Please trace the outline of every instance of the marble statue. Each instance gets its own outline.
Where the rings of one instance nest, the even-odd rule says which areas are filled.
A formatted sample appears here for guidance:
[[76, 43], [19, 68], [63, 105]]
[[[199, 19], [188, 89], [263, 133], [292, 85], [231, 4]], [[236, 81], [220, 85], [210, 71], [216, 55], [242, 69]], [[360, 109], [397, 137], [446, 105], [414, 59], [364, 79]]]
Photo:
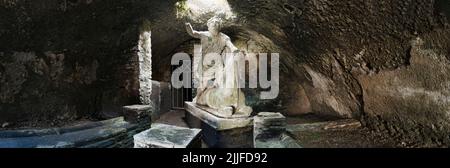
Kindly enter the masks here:
[[[218, 17], [213, 17], [207, 21], [208, 31], [194, 31], [190, 23], [186, 23], [186, 29], [190, 36], [201, 40], [201, 52], [202, 54], [197, 66], [198, 68], [193, 70], [194, 78], [199, 78], [196, 97], [195, 97], [193, 102], [202, 107], [206, 107], [208, 112], [220, 117], [230, 118], [235, 117], [249, 117], [253, 109], [245, 104], [245, 96], [241, 89], [238, 86], [238, 76], [237, 59], [236, 55], [243, 54], [231, 41], [228, 36], [220, 32], [223, 21]], [[214, 59], [214, 61], [205, 61], [212, 59], [209, 53], [216, 53], [220, 55], [220, 59]], [[231, 56], [224, 56], [228, 53], [232, 53]]]

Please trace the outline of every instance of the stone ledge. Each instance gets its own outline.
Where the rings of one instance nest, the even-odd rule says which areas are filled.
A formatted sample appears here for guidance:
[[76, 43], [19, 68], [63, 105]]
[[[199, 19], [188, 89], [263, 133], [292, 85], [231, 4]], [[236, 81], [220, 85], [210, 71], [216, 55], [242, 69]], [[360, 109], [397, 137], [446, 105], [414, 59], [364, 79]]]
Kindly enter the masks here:
[[151, 116], [154, 109], [153, 108], [151, 105], [131, 105], [129, 106], [124, 106], [123, 108], [122, 115], [124, 116], [124, 120], [129, 122], [132, 123], [147, 122], [145, 121], [151, 122]]
[[255, 148], [300, 148], [300, 145], [292, 137], [287, 134], [286, 129], [286, 119], [281, 113], [271, 112], [261, 112], [256, 116], [254, 118], [254, 135], [253, 139]]
[[133, 124], [125, 121], [123, 117], [120, 117], [112, 119], [98, 122], [79, 125], [71, 127], [61, 128], [45, 129], [41, 130], [37, 129], [9, 131], [4, 131], [0, 132], [0, 148], [127, 148], [133, 146], [132, 140], [132, 136], [138, 132], [149, 128], [146, 123]]
[[191, 102], [185, 102], [185, 107], [186, 111], [199, 119], [209, 125], [213, 128], [219, 131], [245, 127], [252, 126], [253, 124], [253, 119], [252, 117], [240, 118], [221, 118], [214, 115], [198, 107], [195, 103]]
[[106, 125], [110, 125], [124, 120], [123, 116], [118, 118], [114, 118], [112, 119], [95, 122], [91, 122], [82, 124], [74, 125], [75, 126], [57, 128], [37, 129], [32, 129], [14, 130], [10, 130], [0, 131], [0, 139], [3, 138], [16, 138], [23, 137], [42, 136], [56, 134], [63, 134], [65, 133], [78, 131], [92, 128], [96, 127], [100, 127]]
[[263, 140], [256, 140], [254, 143], [254, 148], [302, 148], [297, 142], [295, 139], [288, 135], [283, 133], [279, 138], [275, 138]]
[[351, 127], [359, 127], [361, 126], [361, 122], [357, 120], [353, 119], [341, 119], [343, 120], [331, 121], [321, 122], [313, 123], [297, 124], [291, 125], [287, 125], [287, 131], [293, 133], [301, 131], [319, 131], [324, 130], [335, 129]]

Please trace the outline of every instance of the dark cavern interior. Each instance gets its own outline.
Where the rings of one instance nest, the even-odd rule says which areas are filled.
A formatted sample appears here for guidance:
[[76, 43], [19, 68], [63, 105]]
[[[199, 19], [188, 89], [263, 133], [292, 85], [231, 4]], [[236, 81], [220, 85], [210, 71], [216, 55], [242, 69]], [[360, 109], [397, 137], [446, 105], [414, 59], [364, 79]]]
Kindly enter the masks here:
[[[450, 1], [444, 0], [210, 0], [0, 0], [0, 148], [76, 148], [80, 147], [101, 148], [436, 148], [450, 147]], [[267, 76], [274, 83], [247, 85], [241, 88], [222, 88], [222, 82], [236, 86], [255, 77], [258, 81]], [[241, 76], [238, 62], [241, 58], [258, 62], [253, 67], [251, 61], [246, 62]], [[270, 99], [263, 98], [263, 93], [278, 88], [278, 93]], [[174, 80], [187, 80], [189, 87], [175, 87]], [[175, 75], [183, 65], [190, 71], [182, 77]], [[177, 53], [186, 53], [188, 59], [176, 60]], [[219, 57], [208, 57], [208, 52], [219, 51]], [[225, 57], [225, 51], [236, 54], [232, 57]], [[214, 59], [211, 64], [204, 63], [210, 58]], [[264, 67], [271, 74], [264, 76]], [[202, 46], [196, 51], [195, 45]], [[190, 87], [199, 84], [198, 88]]]

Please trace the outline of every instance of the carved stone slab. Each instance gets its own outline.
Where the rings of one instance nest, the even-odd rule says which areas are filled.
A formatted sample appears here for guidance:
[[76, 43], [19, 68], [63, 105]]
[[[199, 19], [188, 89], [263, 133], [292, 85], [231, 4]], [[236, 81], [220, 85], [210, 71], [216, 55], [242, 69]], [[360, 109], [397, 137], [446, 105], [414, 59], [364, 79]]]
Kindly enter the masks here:
[[145, 131], [138, 134], [134, 135], [134, 147], [137, 148], [184, 148], [197, 147], [201, 147], [200, 135], [201, 129], [193, 129], [175, 126], [163, 124], [153, 124], [151, 128]]
[[225, 118], [219, 117], [210, 113], [203, 108], [199, 106], [192, 102], [185, 102], [185, 107], [187, 112], [194, 116], [218, 131], [227, 130], [238, 128], [248, 127], [253, 125], [253, 117], [249, 117]]

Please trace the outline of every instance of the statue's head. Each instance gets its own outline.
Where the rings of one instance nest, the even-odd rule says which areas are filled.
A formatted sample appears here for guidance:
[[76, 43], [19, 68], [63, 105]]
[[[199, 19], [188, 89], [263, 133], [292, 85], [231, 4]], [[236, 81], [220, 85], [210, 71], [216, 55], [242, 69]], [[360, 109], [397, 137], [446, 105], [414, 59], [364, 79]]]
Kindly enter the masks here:
[[221, 18], [216, 16], [208, 20], [207, 24], [208, 28], [208, 30], [211, 34], [215, 35], [219, 34], [222, 26], [222, 22], [223, 23]]

